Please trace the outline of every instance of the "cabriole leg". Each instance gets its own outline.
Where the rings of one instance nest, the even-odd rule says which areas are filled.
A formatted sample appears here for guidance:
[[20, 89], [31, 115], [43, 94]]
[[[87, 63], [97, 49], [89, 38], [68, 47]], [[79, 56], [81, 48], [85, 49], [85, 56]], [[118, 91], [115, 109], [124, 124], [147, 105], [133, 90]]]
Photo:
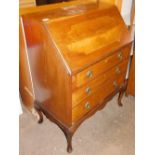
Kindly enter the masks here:
[[124, 92], [125, 91], [120, 91], [118, 98], [118, 104], [119, 106], [123, 106], [122, 102], [121, 102]]
[[127, 78], [124, 82], [124, 85], [123, 85], [118, 97], [118, 104], [119, 106], [123, 106], [122, 101], [121, 103], [122, 99], [122, 98], [127, 88], [128, 79], [127, 81]]
[[39, 114], [38, 122], [39, 124], [43, 122], [43, 115], [41, 111], [39, 110], [37, 110], [38, 116]]
[[64, 132], [66, 137], [67, 143], [67, 152], [70, 153], [72, 152], [72, 139], [73, 133], [71, 131], [67, 130], [65, 131]]
[[37, 112], [36, 116], [37, 115], [38, 122], [39, 124], [43, 122], [43, 115], [40, 108], [39, 107], [36, 102], [35, 100], [34, 107], [36, 112]]
[[70, 133], [67, 137], [67, 152], [71, 153], [72, 151], [72, 135]]

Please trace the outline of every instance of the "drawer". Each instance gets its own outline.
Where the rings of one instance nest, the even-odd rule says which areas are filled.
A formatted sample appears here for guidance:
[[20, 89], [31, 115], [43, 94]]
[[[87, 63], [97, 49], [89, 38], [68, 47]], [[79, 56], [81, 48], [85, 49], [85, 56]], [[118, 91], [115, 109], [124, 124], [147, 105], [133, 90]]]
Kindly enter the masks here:
[[101, 86], [103, 89], [103, 86], [106, 81], [111, 78], [117, 78], [121, 76], [125, 77], [127, 66], [128, 60], [129, 59], [125, 60], [121, 63], [114, 67], [108, 71], [102, 74], [93, 80], [81, 87], [76, 89], [76, 90], [73, 91], [72, 96], [72, 107], [74, 107], [80, 102], [97, 91]]
[[107, 81], [104, 85], [105, 86], [103, 86], [90, 96], [85, 99], [72, 109], [72, 122], [76, 122], [77, 121], [89, 112], [94, 108], [97, 106], [98, 106], [103, 102], [106, 97], [107, 97], [117, 89], [121, 86], [121, 83], [122, 85], [124, 81], [124, 77], [122, 76], [117, 79], [111, 79]]
[[130, 46], [127, 46], [123, 48], [114, 54], [91, 66], [79, 73], [74, 76], [73, 76], [72, 80], [73, 86], [72, 84], [73, 88], [74, 89], [81, 86], [86, 83], [92, 80], [98, 76], [99, 75], [108, 70], [119, 63], [121, 63], [123, 60], [128, 58], [130, 54], [130, 49], [129, 51], [130, 47], [129, 49]]

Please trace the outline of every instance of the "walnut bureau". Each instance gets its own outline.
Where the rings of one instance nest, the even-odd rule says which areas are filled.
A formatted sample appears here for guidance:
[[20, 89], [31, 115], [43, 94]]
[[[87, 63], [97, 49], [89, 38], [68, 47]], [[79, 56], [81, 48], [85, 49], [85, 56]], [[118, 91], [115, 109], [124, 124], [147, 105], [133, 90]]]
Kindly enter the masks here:
[[28, 109], [39, 116], [39, 123], [43, 122], [43, 114], [49, 119], [60, 127], [66, 136], [67, 142], [67, 151], [72, 152], [72, 137], [76, 130], [82, 122], [99, 110], [103, 108], [110, 99], [119, 92], [118, 105], [122, 106], [121, 100], [127, 86], [128, 76], [130, 67], [129, 63], [130, 59], [130, 54], [132, 43], [130, 35], [118, 10], [115, 6], [104, 3], [88, 3], [79, 5], [71, 6], [35, 13], [26, 14], [20, 17], [20, 92], [23, 103]]

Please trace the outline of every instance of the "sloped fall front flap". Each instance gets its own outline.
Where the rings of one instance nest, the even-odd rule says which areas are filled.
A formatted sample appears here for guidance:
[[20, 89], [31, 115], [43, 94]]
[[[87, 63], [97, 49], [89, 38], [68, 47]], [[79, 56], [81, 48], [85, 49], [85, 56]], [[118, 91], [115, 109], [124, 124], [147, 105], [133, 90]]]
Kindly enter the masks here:
[[57, 48], [64, 58], [69, 66], [72, 73], [75, 73], [96, 62], [103, 58], [105, 56], [125, 45], [131, 42], [130, 35], [119, 12], [116, 7], [112, 5], [104, 4], [103, 6], [99, 6], [94, 9], [87, 10], [83, 8], [82, 12], [74, 15], [52, 19], [47, 21], [46, 24], [49, 33]]

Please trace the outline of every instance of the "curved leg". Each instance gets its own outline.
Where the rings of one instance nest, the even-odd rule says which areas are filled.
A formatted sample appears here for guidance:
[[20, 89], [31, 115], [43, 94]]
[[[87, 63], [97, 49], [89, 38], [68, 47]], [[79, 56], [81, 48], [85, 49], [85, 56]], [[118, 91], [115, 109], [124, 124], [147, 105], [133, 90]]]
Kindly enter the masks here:
[[38, 117], [38, 122], [40, 125], [43, 121], [43, 115], [41, 111], [40, 110], [36, 110], [38, 114], [39, 118]]
[[123, 105], [121, 101], [124, 93], [124, 91], [120, 91], [118, 98], [118, 105], [122, 107]]
[[72, 135], [70, 134], [68, 134], [67, 139], [67, 152], [71, 153], [72, 151]]
[[124, 94], [126, 90], [127, 86], [128, 79], [127, 81], [127, 78], [124, 82], [124, 85], [123, 85], [118, 97], [118, 105], [122, 107], [123, 105], [121, 101]]
[[67, 152], [70, 153], [71, 153], [73, 149], [72, 148], [72, 139], [73, 133], [71, 131], [67, 130], [65, 131], [64, 132], [67, 142]]
[[37, 114], [36, 113], [38, 121], [39, 124], [43, 122], [43, 115], [41, 111], [41, 110], [37, 104], [37, 101], [34, 102], [34, 107]]

